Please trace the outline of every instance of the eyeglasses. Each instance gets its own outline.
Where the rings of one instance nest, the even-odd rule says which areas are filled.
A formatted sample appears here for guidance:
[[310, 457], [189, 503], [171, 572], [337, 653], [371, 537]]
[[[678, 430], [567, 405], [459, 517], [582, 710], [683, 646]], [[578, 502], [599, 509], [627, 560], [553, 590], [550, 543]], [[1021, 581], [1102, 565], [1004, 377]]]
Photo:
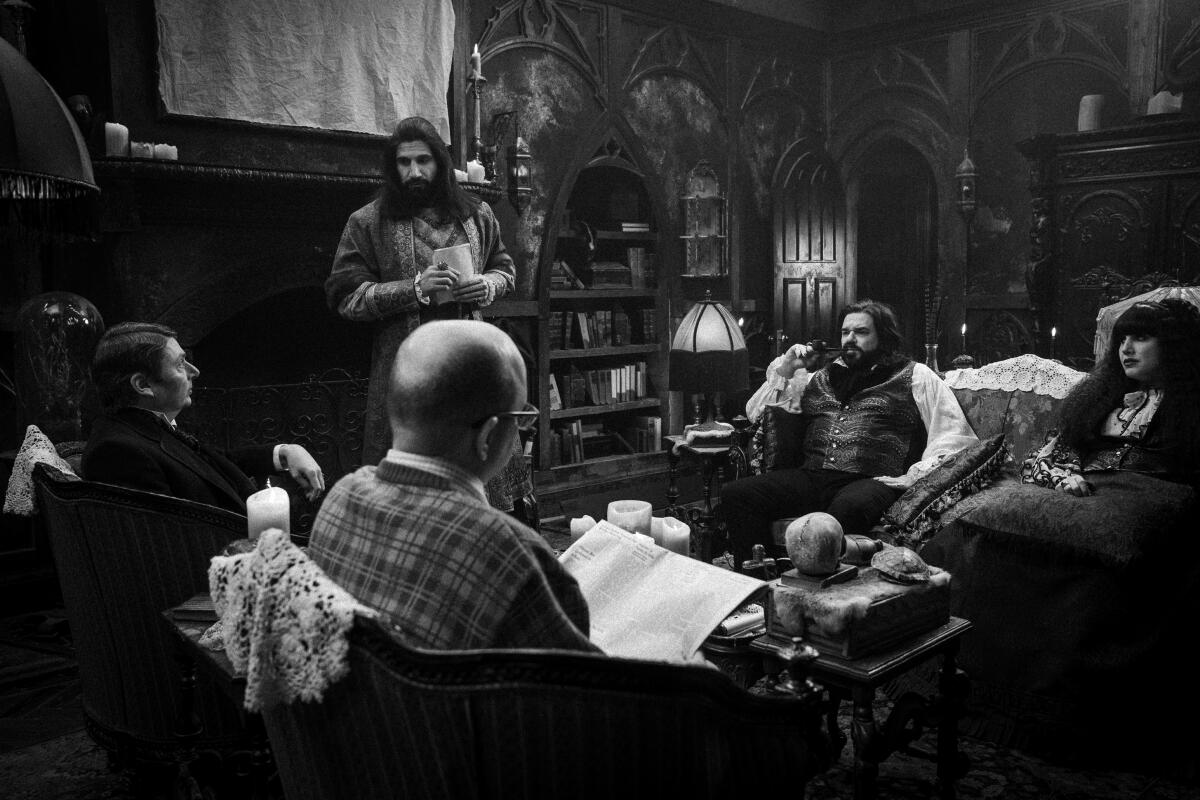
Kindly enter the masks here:
[[494, 413], [470, 424], [472, 428], [479, 428], [491, 417], [505, 418], [506, 417], [513, 418], [518, 429], [523, 432], [532, 430], [537, 421], [540, 411], [530, 403], [526, 403], [521, 410]]

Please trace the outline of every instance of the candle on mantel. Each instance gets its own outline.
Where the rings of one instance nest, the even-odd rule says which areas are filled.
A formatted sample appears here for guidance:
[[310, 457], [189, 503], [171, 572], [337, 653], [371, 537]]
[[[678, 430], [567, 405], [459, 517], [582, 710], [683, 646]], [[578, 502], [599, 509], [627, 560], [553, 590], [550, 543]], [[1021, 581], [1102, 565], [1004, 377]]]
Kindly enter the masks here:
[[477, 42], [470, 57], [471, 77], [481, 77], [481, 57]]
[[268, 480], [268, 487], [252, 494], [246, 500], [248, 526], [248, 538], [252, 541], [256, 540], [263, 531], [274, 528], [290, 534], [290, 501], [287, 492], [279, 487], [271, 487]]
[[1056, 340], [1057, 328], [1053, 326], [1050, 333], [1051, 345], [1051, 356], [1053, 359], [1056, 355]]
[[664, 517], [662, 528], [662, 546], [666, 549], [684, 556], [690, 555], [690, 530], [687, 524], [673, 517]]
[[966, 338], [967, 332], [967, 326], [965, 322], [961, 326], [960, 334], [961, 333], [962, 352], [965, 354], [967, 351], [967, 342]]

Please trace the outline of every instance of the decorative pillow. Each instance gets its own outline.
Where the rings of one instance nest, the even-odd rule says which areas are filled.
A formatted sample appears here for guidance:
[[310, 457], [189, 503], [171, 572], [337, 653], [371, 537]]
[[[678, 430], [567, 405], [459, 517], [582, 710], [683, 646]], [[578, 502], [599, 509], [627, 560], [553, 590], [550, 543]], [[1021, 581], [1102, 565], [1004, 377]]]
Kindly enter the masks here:
[[965, 496], [982, 489], [1003, 466], [1008, 454], [1004, 434], [997, 434], [963, 450], [945, 457], [937, 467], [914, 483], [883, 515], [882, 521], [894, 544], [906, 546], [916, 550], [941, 528], [941, 514]]
[[36, 425], [30, 425], [15, 460], [8, 484], [2, 512], [23, 516], [33, 516], [36, 512], [36, 499], [32, 479], [32, 471], [35, 464], [46, 463], [64, 474], [76, 479], [79, 478], [69, 463], [60, 456], [55, 446], [40, 430]]

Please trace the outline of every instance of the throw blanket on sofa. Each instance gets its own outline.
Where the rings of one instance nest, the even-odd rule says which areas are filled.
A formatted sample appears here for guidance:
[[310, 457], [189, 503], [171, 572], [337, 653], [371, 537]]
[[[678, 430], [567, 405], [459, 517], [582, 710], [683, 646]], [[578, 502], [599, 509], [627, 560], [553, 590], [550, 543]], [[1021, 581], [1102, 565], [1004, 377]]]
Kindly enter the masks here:
[[1081, 497], [1035, 485], [1021, 484], [1011, 477], [959, 502], [955, 517], [1039, 558], [1124, 567], [1147, 553], [1162, 553], [1162, 546], [1174, 535], [1179, 521], [1197, 498], [1191, 487], [1135, 472], [1089, 472], [1086, 477], [1096, 490], [1091, 496]]

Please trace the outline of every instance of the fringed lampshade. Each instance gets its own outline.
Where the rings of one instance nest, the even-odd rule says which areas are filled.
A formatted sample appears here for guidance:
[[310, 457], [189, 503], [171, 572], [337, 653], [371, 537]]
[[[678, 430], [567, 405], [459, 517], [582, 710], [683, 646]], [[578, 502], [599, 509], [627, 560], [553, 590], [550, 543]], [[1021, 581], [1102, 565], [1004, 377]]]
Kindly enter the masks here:
[[0, 236], [20, 235], [46, 239], [60, 239], [90, 236], [95, 222], [96, 201], [99, 193], [86, 145], [70, 113], [54, 91], [31, 64], [7, 41], [0, 39]]
[[748, 354], [743, 335], [731, 312], [719, 303], [711, 299], [711, 293], [706, 291], [705, 299], [695, 304], [683, 318], [672, 340], [669, 367], [669, 389], [693, 394], [737, 391], [748, 388]]

